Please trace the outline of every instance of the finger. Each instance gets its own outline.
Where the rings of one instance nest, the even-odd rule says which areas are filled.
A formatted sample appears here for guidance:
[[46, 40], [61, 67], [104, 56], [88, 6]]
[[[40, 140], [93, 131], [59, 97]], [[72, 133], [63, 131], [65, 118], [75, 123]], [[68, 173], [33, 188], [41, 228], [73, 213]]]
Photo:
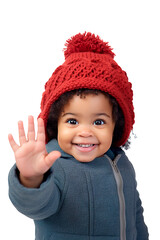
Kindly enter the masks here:
[[25, 132], [24, 129], [23, 122], [21, 121], [19, 121], [18, 124], [19, 135], [19, 139], [20, 145], [22, 145], [27, 141], [26, 138]]
[[53, 164], [61, 155], [62, 154], [58, 151], [53, 151], [51, 152], [46, 156], [45, 161], [49, 169]]
[[19, 147], [19, 145], [17, 145], [12, 135], [10, 134], [9, 133], [8, 138], [9, 142], [12, 149], [14, 153], [16, 152]]
[[28, 140], [32, 140], [30, 141], [35, 140], [35, 133], [34, 120], [33, 116], [29, 116], [28, 119], [28, 135], [27, 133]]
[[38, 121], [38, 126], [37, 137], [37, 141], [41, 141], [45, 143], [45, 130], [44, 123], [43, 119], [39, 118], [38, 117], [37, 123]]

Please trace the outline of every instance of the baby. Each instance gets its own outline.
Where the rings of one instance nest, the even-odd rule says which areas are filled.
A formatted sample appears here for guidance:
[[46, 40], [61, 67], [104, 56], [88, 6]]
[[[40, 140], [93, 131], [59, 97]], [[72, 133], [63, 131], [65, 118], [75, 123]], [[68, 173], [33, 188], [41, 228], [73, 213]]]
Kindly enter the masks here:
[[107, 240], [148, 240], [148, 231], [143, 218], [143, 210], [136, 186], [135, 173], [132, 165], [125, 154], [122, 148], [129, 145], [128, 139], [134, 123], [133, 92], [126, 74], [114, 60], [114, 54], [108, 44], [93, 34], [89, 33], [75, 35], [67, 41], [65, 52], [65, 62], [55, 70], [45, 87], [41, 103], [41, 112], [38, 118], [38, 125], [37, 136], [35, 140], [34, 118], [30, 115], [28, 119], [28, 133], [26, 137], [22, 122], [18, 122], [20, 146], [17, 144], [10, 133], [9, 141], [15, 155], [16, 162], [9, 174], [9, 195], [12, 202], [19, 211], [34, 220], [35, 226], [35, 240], [43, 240]]

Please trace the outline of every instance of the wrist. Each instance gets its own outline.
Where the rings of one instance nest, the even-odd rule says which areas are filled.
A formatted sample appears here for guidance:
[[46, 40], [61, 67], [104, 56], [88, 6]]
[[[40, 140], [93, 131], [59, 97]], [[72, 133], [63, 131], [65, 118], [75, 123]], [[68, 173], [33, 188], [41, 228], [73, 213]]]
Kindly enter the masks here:
[[44, 175], [42, 175], [34, 177], [24, 177], [20, 172], [19, 177], [19, 179], [22, 185], [28, 188], [39, 188], [41, 184], [43, 181]]

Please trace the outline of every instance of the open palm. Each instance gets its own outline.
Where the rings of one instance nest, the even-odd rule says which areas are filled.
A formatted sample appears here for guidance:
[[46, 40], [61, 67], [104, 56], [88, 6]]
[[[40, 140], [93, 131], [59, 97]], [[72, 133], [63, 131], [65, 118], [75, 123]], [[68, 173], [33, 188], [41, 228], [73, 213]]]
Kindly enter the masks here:
[[59, 156], [60, 158], [60, 154], [58, 151], [54, 151], [48, 154], [46, 150], [45, 141], [45, 132], [44, 123], [42, 119], [40, 117], [38, 120], [38, 124], [37, 137], [35, 140], [35, 133], [34, 120], [32, 116], [28, 116], [28, 133], [26, 138], [22, 120], [18, 122], [19, 138], [20, 145], [17, 144], [11, 134], [9, 134], [9, 141], [15, 155], [16, 164], [18, 169], [19, 169], [21, 176], [25, 177], [26, 178], [35, 178], [44, 175], [52, 165]]

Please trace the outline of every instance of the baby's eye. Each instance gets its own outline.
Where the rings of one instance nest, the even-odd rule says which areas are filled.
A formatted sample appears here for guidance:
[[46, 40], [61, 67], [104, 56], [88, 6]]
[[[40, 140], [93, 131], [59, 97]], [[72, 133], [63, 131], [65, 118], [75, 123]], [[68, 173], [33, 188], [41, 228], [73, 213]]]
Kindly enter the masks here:
[[100, 119], [94, 121], [94, 125], [104, 125], [105, 123], [105, 121]]
[[68, 119], [67, 122], [68, 123], [72, 125], [74, 125], [78, 124], [78, 121], [75, 119]]

